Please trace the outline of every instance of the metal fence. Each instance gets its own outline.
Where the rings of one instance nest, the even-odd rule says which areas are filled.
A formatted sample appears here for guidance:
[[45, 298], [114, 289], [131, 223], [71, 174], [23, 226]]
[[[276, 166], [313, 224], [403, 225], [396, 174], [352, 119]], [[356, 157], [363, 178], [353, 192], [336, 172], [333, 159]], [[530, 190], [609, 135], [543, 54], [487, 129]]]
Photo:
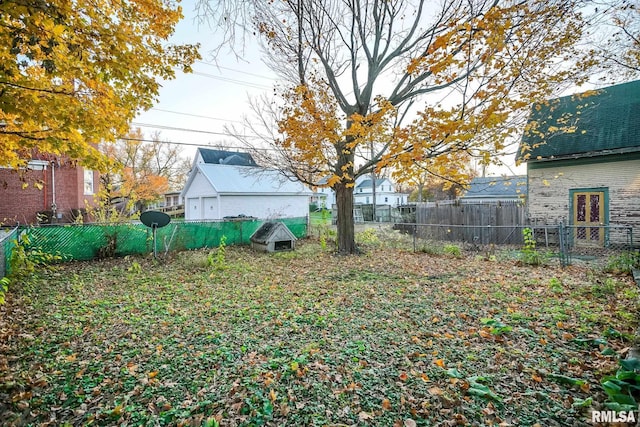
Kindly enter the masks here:
[[18, 234], [18, 227], [13, 228], [0, 228], [0, 278], [1, 278], [7, 275], [8, 268], [10, 255], [16, 238]]
[[555, 257], [565, 266], [575, 260], [587, 261], [606, 258], [623, 252], [640, 250], [640, 237], [631, 226], [621, 225], [592, 226], [540, 225], [531, 226], [527, 225], [493, 226], [426, 224], [394, 224], [396, 230], [412, 235], [414, 251], [426, 251], [435, 245], [459, 245], [461, 250], [485, 253], [499, 249], [517, 251], [525, 246], [524, 229], [529, 229], [535, 242], [535, 250], [546, 252]]
[[[12, 241], [24, 232], [29, 234], [29, 245], [44, 253], [60, 256], [63, 261], [80, 260], [88, 260], [108, 257], [150, 253], [154, 251], [154, 242], [152, 230], [139, 222], [104, 224], [80, 224], [44, 225], [33, 227], [21, 227], [14, 231], [13, 238], [5, 239], [2, 253], [4, 258], [1, 263], [4, 268], [3, 275], [10, 274], [8, 260], [11, 253]], [[199, 221], [174, 221], [165, 227], [156, 229], [155, 246], [160, 253], [164, 252], [195, 249], [218, 246], [224, 236], [226, 245], [249, 244], [251, 235], [265, 222], [261, 220]], [[308, 217], [276, 219], [285, 224], [297, 238], [305, 237], [307, 233]]]

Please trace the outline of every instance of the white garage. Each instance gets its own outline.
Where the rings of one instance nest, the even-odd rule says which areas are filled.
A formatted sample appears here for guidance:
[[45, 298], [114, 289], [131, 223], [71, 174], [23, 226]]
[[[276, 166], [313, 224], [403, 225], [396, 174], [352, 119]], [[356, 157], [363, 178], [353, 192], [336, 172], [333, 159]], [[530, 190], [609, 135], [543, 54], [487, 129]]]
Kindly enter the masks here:
[[313, 193], [301, 183], [292, 181], [283, 176], [280, 172], [253, 166], [242, 166], [226, 164], [195, 163], [182, 194], [185, 205], [185, 220], [214, 220], [245, 215], [263, 219], [290, 217], [302, 217], [308, 215], [309, 198]]

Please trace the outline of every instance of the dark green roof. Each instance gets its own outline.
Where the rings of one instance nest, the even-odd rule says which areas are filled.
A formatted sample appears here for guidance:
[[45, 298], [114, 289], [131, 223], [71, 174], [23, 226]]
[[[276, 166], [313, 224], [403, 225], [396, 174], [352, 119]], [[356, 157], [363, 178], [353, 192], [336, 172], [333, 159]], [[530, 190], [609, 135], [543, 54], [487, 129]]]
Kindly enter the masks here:
[[534, 104], [517, 156], [519, 160], [527, 161], [546, 160], [560, 158], [593, 156], [640, 150], [640, 80], [555, 99], [539, 104]]

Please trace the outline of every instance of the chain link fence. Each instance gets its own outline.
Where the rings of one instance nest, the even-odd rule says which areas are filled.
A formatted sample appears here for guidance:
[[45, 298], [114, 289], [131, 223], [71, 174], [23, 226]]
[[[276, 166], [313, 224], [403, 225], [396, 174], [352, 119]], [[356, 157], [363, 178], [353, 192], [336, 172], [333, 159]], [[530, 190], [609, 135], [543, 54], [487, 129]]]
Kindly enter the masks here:
[[[80, 260], [89, 260], [108, 257], [150, 253], [154, 251], [153, 230], [137, 221], [128, 223], [44, 225], [33, 227], [20, 227], [7, 234], [0, 242], [3, 246], [0, 272], [2, 277], [8, 274], [9, 260], [14, 241], [23, 233], [28, 233], [30, 245], [44, 253], [60, 256], [63, 261]], [[224, 235], [226, 245], [249, 244], [251, 235], [266, 221], [260, 220], [232, 220], [228, 221], [174, 221], [163, 227], [156, 230], [156, 248], [159, 253], [186, 250], [218, 247]], [[286, 225], [297, 238], [307, 237], [308, 217], [276, 219]]]
[[433, 224], [397, 223], [393, 228], [412, 237], [414, 251], [434, 251], [445, 246], [459, 246], [460, 250], [485, 254], [493, 254], [500, 252], [516, 257], [525, 245], [525, 229], [531, 230], [531, 235], [535, 243], [535, 250], [548, 253], [550, 257], [557, 258], [562, 265], [571, 264], [573, 260], [590, 261], [605, 260], [611, 256], [626, 252], [640, 250], [640, 237], [633, 227], [621, 225], [593, 226], [538, 225], [478, 226]]

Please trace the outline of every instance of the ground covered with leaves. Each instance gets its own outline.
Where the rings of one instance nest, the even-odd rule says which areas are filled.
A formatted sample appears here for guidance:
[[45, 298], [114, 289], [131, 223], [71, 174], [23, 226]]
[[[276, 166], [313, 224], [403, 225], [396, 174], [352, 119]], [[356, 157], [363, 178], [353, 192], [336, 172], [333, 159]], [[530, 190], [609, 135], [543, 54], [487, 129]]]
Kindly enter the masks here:
[[215, 250], [177, 253], [162, 261], [141, 257], [66, 264], [42, 277], [29, 289], [13, 289], [0, 310], [0, 425], [161, 425], [256, 426], [260, 425], [325, 426], [377, 425], [384, 426], [447, 425], [590, 425], [590, 410], [603, 408], [606, 398], [600, 379], [616, 371], [637, 327], [638, 291], [630, 278], [609, 276], [583, 266], [561, 267], [532, 267], [476, 256], [433, 255], [371, 245], [362, 256], [336, 257], [323, 242], [306, 241], [294, 252], [262, 255], [244, 247], [230, 247], [218, 255]]

